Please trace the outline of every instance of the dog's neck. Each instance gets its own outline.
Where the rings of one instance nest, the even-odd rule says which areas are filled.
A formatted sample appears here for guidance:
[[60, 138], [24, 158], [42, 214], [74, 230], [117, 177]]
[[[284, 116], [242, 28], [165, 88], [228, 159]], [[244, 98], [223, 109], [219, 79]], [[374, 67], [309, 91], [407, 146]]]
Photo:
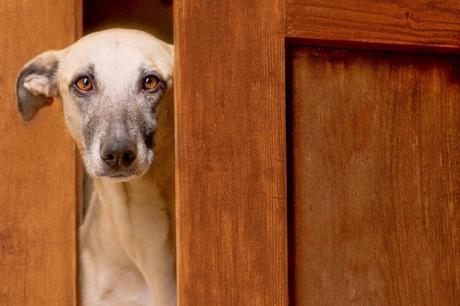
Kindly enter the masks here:
[[[162, 291], [160, 295], [165, 296], [165, 291], [176, 286], [172, 284], [160, 284], [154, 283], [159, 278], [149, 279], [149, 275], [156, 274], [171, 274], [175, 268], [175, 258], [174, 183], [174, 122], [172, 93], [163, 99], [157, 111], [157, 131], [155, 135], [155, 155], [154, 160], [148, 172], [144, 175], [126, 182], [115, 182], [108, 179], [100, 178], [94, 179], [94, 187], [104, 211], [110, 220], [121, 247], [141, 272], [146, 280], [151, 291]], [[175, 290], [169, 294], [166, 294], [168, 300], [175, 294]], [[157, 267], [158, 262], [165, 266]], [[171, 261], [165, 264], [165, 258]], [[166, 305], [166, 300], [164, 304], [160, 301], [159, 305]]]

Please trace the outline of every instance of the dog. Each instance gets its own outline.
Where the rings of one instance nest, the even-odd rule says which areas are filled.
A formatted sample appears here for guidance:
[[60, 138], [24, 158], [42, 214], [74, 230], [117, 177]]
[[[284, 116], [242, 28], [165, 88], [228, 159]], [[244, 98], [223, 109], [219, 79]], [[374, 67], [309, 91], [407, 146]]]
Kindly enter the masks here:
[[82, 306], [176, 306], [174, 188], [173, 50], [172, 46], [142, 31], [123, 29], [111, 29], [87, 35], [65, 49], [45, 52], [32, 59], [22, 69], [18, 76], [16, 88], [19, 112], [24, 120], [31, 120], [42, 107], [50, 104], [55, 96], [62, 101], [65, 123], [79, 150], [86, 170], [93, 180], [94, 188], [89, 207], [79, 231], [79, 251]]

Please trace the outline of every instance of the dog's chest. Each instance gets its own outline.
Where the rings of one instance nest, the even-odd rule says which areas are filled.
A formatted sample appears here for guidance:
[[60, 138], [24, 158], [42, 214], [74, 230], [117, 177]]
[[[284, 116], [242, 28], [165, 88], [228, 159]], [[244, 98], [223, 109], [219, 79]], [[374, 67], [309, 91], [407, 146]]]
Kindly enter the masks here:
[[94, 197], [86, 217], [84, 225], [80, 229], [80, 247], [82, 299], [82, 305], [95, 306], [150, 306], [154, 305], [145, 281], [142, 275], [132, 261], [127, 255], [118, 238], [118, 230], [114, 228], [110, 217], [103, 210], [97, 197]]
[[105, 268], [100, 266], [90, 271], [91, 275], [87, 275], [85, 279], [86, 284], [82, 285], [87, 289], [83, 291], [83, 305], [100, 306], [154, 306], [155, 304], [152, 299], [146, 284], [140, 273], [134, 270], [130, 271], [129, 269], [117, 267]]
[[139, 182], [132, 186], [116, 185], [95, 181], [96, 192], [93, 196], [84, 223], [80, 229], [80, 253], [82, 276], [82, 285], [83, 305], [92, 306], [158, 306], [175, 305], [175, 279], [174, 258], [169, 217], [166, 203], [164, 202], [155, 184]]

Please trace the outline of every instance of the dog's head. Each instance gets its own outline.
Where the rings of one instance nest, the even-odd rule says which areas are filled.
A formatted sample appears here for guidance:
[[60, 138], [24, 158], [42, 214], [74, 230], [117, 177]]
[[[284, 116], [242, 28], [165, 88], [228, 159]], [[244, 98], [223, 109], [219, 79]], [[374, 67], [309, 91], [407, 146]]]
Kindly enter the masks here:
[[95, 33], [84, 37], [66, 49], [42, 53], [25, 65], [19, 75], [17, 82], [17, 93], [19, 110], [24, 120], [31, 120], [40, 108], [50, 103], [55, 96], [62, 100], [66, 124], [72, 136], [76, 141], [82, 154], [87, 171], [91, 176], [108, 177], [120, 180], [125, 180], [146, 173], [153, 159], [153, 138], [156, 128], [156, 113], [158, 104], [172, 87], [173, 61], [173, 47], [146, 33], [133, 30], [115, 29]]

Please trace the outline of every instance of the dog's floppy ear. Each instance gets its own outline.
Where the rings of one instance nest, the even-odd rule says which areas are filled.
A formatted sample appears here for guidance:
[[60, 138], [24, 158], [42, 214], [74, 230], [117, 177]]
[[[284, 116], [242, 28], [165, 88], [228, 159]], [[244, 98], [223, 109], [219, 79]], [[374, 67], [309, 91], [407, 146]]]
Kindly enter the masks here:
[[54, 97], [58, 96], [58, 85], [56, 75], [62, 56], [63, 51], [48, 51], [39, 55], [27, 63], [22, 69], [17, 79], [16, 88], [17, 100], [19, 111], [23, 120], [28, 121], [33, 118], [40, 108], [51, 103]]

